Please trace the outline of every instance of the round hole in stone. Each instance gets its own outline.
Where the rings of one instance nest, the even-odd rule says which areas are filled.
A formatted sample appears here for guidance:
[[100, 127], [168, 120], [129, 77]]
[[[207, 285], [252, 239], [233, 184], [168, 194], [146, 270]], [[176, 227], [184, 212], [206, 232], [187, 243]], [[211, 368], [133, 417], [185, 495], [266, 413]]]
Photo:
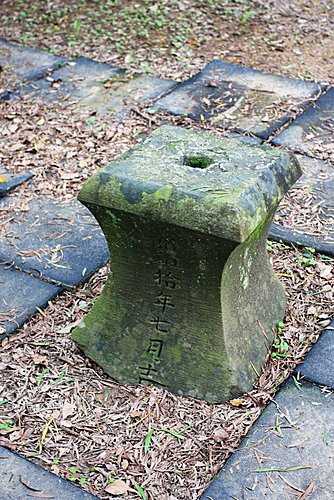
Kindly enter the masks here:
[[194, 168], [204, 169], [208, 167], [213, 163], [213, 159], [201, 154], [189, 154], [191, 155], [186, 155], [183, 160], [183, 164]]

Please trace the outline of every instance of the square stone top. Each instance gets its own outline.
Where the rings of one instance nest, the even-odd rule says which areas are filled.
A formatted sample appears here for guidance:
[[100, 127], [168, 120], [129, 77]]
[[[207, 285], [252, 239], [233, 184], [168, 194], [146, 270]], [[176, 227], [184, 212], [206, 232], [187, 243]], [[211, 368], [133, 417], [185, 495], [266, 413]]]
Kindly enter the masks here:
[[280, 200], [301, 174], [299, 164], [292, 155], [268, 146], [251, 145], [201, 132], [196, 132], [174, 126], [162, 126], [149, 135], [146, 139], [124, 154], [93, 176], [84, 186], [79, 195], [79, 200], [90, 207], [98, 206], [139, 215], [148, 219], [165, 222], [238, 242], [244, 241], [259, 224], [263, 224], [271, 218]]

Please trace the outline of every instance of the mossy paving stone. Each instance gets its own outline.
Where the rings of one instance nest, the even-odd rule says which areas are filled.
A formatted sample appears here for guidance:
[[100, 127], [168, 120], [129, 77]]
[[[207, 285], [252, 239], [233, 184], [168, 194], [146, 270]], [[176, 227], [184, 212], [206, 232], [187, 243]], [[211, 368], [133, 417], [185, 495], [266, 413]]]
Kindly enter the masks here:
[[170, 93], [157, 101], [156, 105], [161, 109], [176, 115], [185, 115], [197, 121], [204, 119], [209, 119], [211, 123], [241, 132], [251, 132], [265, 140], [292, 117], [292, 108], [298, 108], [300, 113], [310, 100], [319, 93], [322, 87], [316, 83], [283, 77], [236, 65], [219, 60], [213, 60], [200, 72], [188, 80], [180, 84]]
[[333, 144], [334, 124], [334, 86], [320, 96], [320, 98], [311, 104], [306, 111], [297, 118], [282, 132], [278, 136], [274, 138], [273, 143], [280, 146], [284, 146], [294, 150], [309, 154], [317, 157], [321, 157], [322, 147]]
[[29, 210], [22, 211], [18, 210], [11, 212], [10, 220], [2, 230], [3, 234], [0, 241], [0, 260], [14, 263], [18, 267], [34, 275], [64, 286], [68, 288], [72, 288], [85, 281], [97, 270], [107, 262], [109, 255], [105, 239], [97, 223], [88, 210], [81, 206], [78, 202], [58, 203], [50, 199], [42, 198], [29, 202]]
[[325, 328], [320, 337], [306, 357], [302, 365], [299, 366], [296, 371], [301, 373], [299, 374], [311, 381], [334, 389], [334, 319], [332, 319], [331, 323]]
[[12, 174], [5, 170], [0, 168], [0, 198], [4, 197], [12, 191], [18, 186], [32, 178], [34, 174], [28, 173], [16, 174]]
[[17, 330], [29, 317], [37, 312], [37, 307], [42, 308], [57, 295], [61, 292], [61, 288], [52, 284], [40, 280], [24, 272], [8, 267], [8, 264], [0, 263], [0, 340], [9, 334]]
[[81, 57], [70, 62], [44, 79], [39, 80], [22, 88], [20, 94], [25, 95], [33, 92], [34, 97], [39, 97], [50, 103], [54, 103], [66, 105], [71, 102], [76, 108], [90, 110], [99, 114], [114, 113], [118, 119], [123, 118], [130, 107], [144, 101], [158, 98], [176, 85], [173, 81], [150, 76], [139, 75], [127, 75], [125, 70], [106, 64], [100, 63], [84, 57]]
[[250, 389], [258, 371], [262, 368], [273, 334], [273, 329], [284, 314], [286, 299], [283, 289], [273, 272], [266, 255], [266, 242], [268, 226], [279, 200], [300, 175], [299, 165], [288, 153], [265, 146], [254, 146], [208, 134], [195, 132], [177, 127], [163, 126], [153, 132], [146, 139], [93, 176], [82, 188], [79, 198], [95, 215], [105, 233], [112, 257], [110, 275], [102, 293], [90, 312], [73, 332], [73, 338], [84, 351], [119, 382], [134, 385], [145, 383], [163, 386], [176, 394], [197, 397], [213, 402], [222, 401]]
[[[322, 392], [320, 387], [303, 380], [298, 388], [291, 377], [283, 386], [273, 402], [268, 406], [254, 425], [241, 445], [226, 463], [201, 497], [201, 500], [256, 500], [267, 498], [274, 500], [291, 500], [309, 488], [311, 500], [332, 500], [334, 488], [334, 477], [333, 473], [334, 463], [334, 394]], [[266, 473], [265, 469], [275, 469]]]
[[49, 71], [58, 67], [66, 61], [67, 59], [52, 54], [48, 52], [35, 49], [11, 42], [0, 39], [0, 59], [1, 75], [3, 82], [0, 86], [0, 99], [8, 98], [7, 93], [13, 91], [20, 83], [38, 79], [44, 77]]
[[1, 471], [0, 478], [0, 496], [1, 500], [26, 500], [34, 498], [60, 500], [99, 500], [95, 496], [83, 490], [78, 488], [71, 483], [55, 475], [27, 460], [15, 453], [3, 447], [0, 447], [0, 467]]
[[68, 62], [60, 68], [52, 73], [45, 79], [37, 80], [21, 89], [21, 94], [24, 95], [33, 92], [35, 96], [43, 98], [44, 100], [52, 102], [66, 99], [69, 102], [84, 101], [85, 99], [92, 100], [100, 91], [105, 89], [104, 82], [114, 79], [119, 79], [123, 77], [125, 70], [119, 68], [108, 64], [98, 62], [85, 57], [80, 57]]
[[[295, 184], [294, 189], [301, 189], [302, 195], [297, 198], [291, 195], [289, 203], [286, 205], [283, 200], [277, 211], [278, 215], [282, 217], [283, 223], [274, 222], [271, 227], [269, 233], [269, 237], [275, 240], [281, 240], [286, 243], [290, 243], [313, 248], [320, 253], [334, 255], [334, 165], [305, 155], [295, 155], [303, 170], [303, 174]], [[303, 201], [309, 210], [317, 216], [314, 220], [314, 231], [312, 233], [311, 214], [308, 221], [300, 222], [303, 214], [299, 217], [295, 217], [296, 225], [284, 225], [284, 217], [289, 218], [290, 213], [294, 210], [297, 215], [299, 210], [303, 210]]]

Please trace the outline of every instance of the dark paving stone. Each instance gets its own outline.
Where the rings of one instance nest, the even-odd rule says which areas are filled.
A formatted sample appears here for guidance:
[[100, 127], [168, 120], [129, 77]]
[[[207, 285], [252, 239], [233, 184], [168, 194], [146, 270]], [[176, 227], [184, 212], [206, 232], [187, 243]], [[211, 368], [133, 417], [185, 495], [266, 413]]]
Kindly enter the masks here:
[[170, 93], [157, 101], [156, 105], [161, 109], [176, 115], [185, 115], [195, 120], [209, 119], [212, 123], [241, 132], [250, 132], [262, 138], [266, 139], [293, 116], [293, 108], [302, 111], [311, 98], [318, 94], [321, 88], [319, 84], [270, 74], [217, 60], [213, 60], [203, 70], [187, 81], [180, 84]]
[[[25, 173], [18, 175], [11, 174], [3, 169], [0, 168], [0, 198], [6, 195], [12, 191], [18, 186], [33, 177], [33, 175], [29, 173]], [[2, 177], [6, 178], [6, 182], [2, 181]]]
[[122, 118], [126, 112], [126, 108], [139, 102], [157, 98], [175, 86], [175, 82], [150, 76], [135, 75], [130, 77], [126, 75], [125, 70], [88, 59], [81, 57], [57, 70], [50, 77], [35, 82], [23, 88], [21, 94], [33, 93], [34, 96], [39, 97], [51, 103], [60, 100], [65, 104], [69, 102], [76, 102], [76, 106], [81, 109], [87, 109], [100, 114], [115, 113], [118, 118]]
[[327, 243], [319, 237], [315, 237], [311, 235], [304, 235], [294, 230], [287, 227], [284, 227], [274, 222], [271, 226], [269, 233], [269, 239], [287, 244], [293, 244], [297, 246], [307, 247], [314, 248], [318, 253], [334, 256], [334, 242], [329, 242]]
[[46, 79], [42, 78], [26, 86], [21, 89], [21, 94], [26, 94], [34, 92], [36, 96], [40, 97], [47, 101], [55, 101], [67, 99], [68, 102], [82, 101], [93, 102], [97, 95], [105, 90], [106, 82], [122, 78], [125, 70], [106, 64], [91, 60], [85, 57], [79, 57], [78, 59], [71, 61], [49, 75]]
[[[334, 394], [323, 394], [319, 387], [304, 381], [299, 391], [290, 378], [275, 398], [277, 404], [271, 403], [256, 422], [238, 450], [231, 457], [203, 495], [200, 500], [224, 500], [231, 499], [256, 500], [267, 498], [274, 500], [286, 500], [295, 499], [298, 491], [292, 488], [289, 484], [299, 489], [299, 495], [314, 481], [316, 489], [311, 496], [312, 500], [329, 500], [333, 499], [334, 483], [333, 469], [334, 465], [334, 429], [333, 420]], [[280, 470], [265, 473], [256, 471], [256, 469], [275, 468]], [[288, 469], [301, 466], [308, 467], [294, 470]]]
[[0, 241], [0, 260], [12, 262], [18, 267], [35, 275], [62, 285], [71, 288], [88, 279], [92, 274], [106, 263], [109, 256], [106, 241], [100, 228], [95, 220], [88, 210], [77, 202], [61, 204], [48, 199], [40, 199], [30, 202], [28, 211], [15, 210], [15, 198], [10, 200], [5, 197], [1, 203], [14, 203], [14, 208], [8, 217], [9, 221], [3, 229], [3, 236]]
[[262, 143], [262, 141], [260, 138], [251, 136], [242, 135], [236, 132], [231, 132], [226, 134], [226, 137], [237, 140], [244, 143], [249, 144], [258, 145]]
[[61, 288], [38, 279], [24, 272], [8, 267], [8, 264], [0, 263], [0, 339], [15, 331], [19, 327], [32, 315], [37, 312], [36, 307], [42, 308], [60, 292]]
[[286, 243], [290, 243], [315, 248], [318, 252], [333, 255], [334, 254], [334, 166], [317, 159], [306, 156], [296, 155], [304, 173], [280, 204], [275, 221], [271, 227], [269, 237], [276, 240], [281, 240]]
[[333, 145], [334, 121], [334, 86], [326, 92], [316, 101], [311, 104], [308, 109], [295, 120], [282, 132], [273, 140], [274, 144], [281, 146], [285, 146], [298, 151], [319, 157], [325, 151], [327, 147]]
[[334, 319], [323, 332], [316, 344], [312, 348], [306, 357], [304, 363], [298, 367], [297, 371], [299, 371], [302, 376], [309, 380], [334, 389]]
[[48, 71], [56, 68], [66, 61], [66, 59], [54, 55], [48, 52], [35, 49], [0, 39], [0, 62], [2, 81], [0, 84], [0, 98], [6, 98], [6, 93], [13, 90], [19, 83], [38, 79], [44, 77]]
[[3, 447], [0, 447], [0, 461], [1, 465], [0, 484], [0, 496], [1, 500], [26, 500], [34, 498], [61, 500], [99, 500], [95, 496], [76, 487], [68, 481], [62, 479]]

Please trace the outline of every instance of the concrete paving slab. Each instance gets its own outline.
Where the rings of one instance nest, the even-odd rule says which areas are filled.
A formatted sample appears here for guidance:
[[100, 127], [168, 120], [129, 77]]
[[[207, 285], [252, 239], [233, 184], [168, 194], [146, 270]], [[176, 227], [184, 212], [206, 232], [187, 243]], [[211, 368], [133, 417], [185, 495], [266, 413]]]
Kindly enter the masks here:
[[121, 78], [125, 71], [117, 67], [108, 64], [97, 62], [85, 57], [80, 57], [69, 62], [49, 75], [46, 79], [42, 78], [22, 88], [20, 94], [25, 95], [31, 93], [51, 103], [59, 101], [74, 102], [78, 102], [93, 101], [100, 92], [105, 90], [104, 86], [106, 82]]
[[297, 118], [282, 132], [273, 140], [274, 144], [287, 147], [297, 151], [319, 157], [325, 148], [333, 143], [334, 123], [334, 87], [332, 87], [317, 100], [310, 105], [306, 111]]
[[[296, 494], [302, 495], [309, 488], [312, 500], [332, 500], [334, 488], [333, 468], [334, 464], [334, 394], [323, 392], [319, 386], [303, 381], [299, 388], [295, 385], [291, 377], [275, 398], [275, 403], [269, 405], [252, 428], [240, 447], [226, 463], [202, 496], [200, 500], [225, 500], [229, 499], [248, 500], [257, 500], [267, 498], [274, 500], [285, 500], [296, 499]], [[310, 497], [305, 494], [304, 498]]]
[[260, 138], [252, 136], [243, 135], [236, 132], [228, 132], [230, 133], [226, 133], [226, 137], [237, 140], [241, 142], [243, 142], [247, 144], [259, 145], [260, 144], [263, 142]]
[[18, 186], [33, 177], [33, 174], [29, 173], [17, 174], [10, 174], [7, 170], [0, 168], [0, 198], [8, 194], [12, 191]]
[[12, 42], [0, 39], [0, 65], [2, 69], [2, 78], [0, 84], [0, 99], [6, 98], [6, 94], [14, 90], [21, 83], [41, 78], [45, 76], [47, 72], [58, 67], [66, 61], [66, 59], [55, 55], [48, 52], [35, 49]]
[[334, 389], [334, 318], [330, 324], [326, 327], [316, 344], [312, 348], [306, 357], [303, 364], [298, 367], [297, 370], [302, 376], [309, 380]]
[[168, 91], [177, 84], [173, 81], [150, 76], [136, 75], [127, 76], [125, 70], [81, 57], [52, 73], [48, 78], [39, 80], [21, 89], [21, 95], [31, 94], [43, 99], [51, 104], [55, 102], [65, 105], [70, 102], [74, 103], [77, 108], [90, 110], [95, 113], [102, 114], [114, 113], [119, 120], [124, 117], [127, 110], [140, 102], [157, 98]]
[[[303, 155], [296, 155], [304, 173], [293, 187], [292, 192], [288, 194], [289, 202], [282, 200], [277, 212], [280, 222], [274, 222], [270, 230], [269, 236], [273, 239], [314, 248], [319, 252], [334, 256], [334, 165]], [[309, 216], [307, 222], [303, 224], [297, 214], [303, 209], [308, 211]], [[292, 220], [298, 219], [298, 224], [291, 225], [290, 216], [294, 213]], [[315, 224], [310, 224], [312, 217]]]
[[322, 87], [315, 83], [270, 74], [218, 60], [213, 60], [200, 72], [188, 80], [180, 84], [170, 93], [157, 101], [156, 105], [161, 109], [176, 115], [185, 115], [197, 121], [208, 119], [214, 124], [241, 132], [250, 132], [262, 138], [266, 139], [291, 118], [296, 111], [301, 112], [312, 98], [318, 94]]
[[98, 224], [88, 210], [76, 201], [62, 204], [49, 199], [43, 198], [30, 202], [28, 212], [24, 206], [23, 211], [15, 208], [15, 199], [3, 198], [0, 204], [5, 202], [14, 205], [7, 222], [2, 229], [2, 236], [0, 240], [0, 260], [12, 262], [19, 268], [32, 274], [68, 288], [72, 288], [85, 281], [97, 270], [105, 264], [109, 257], [107, 245], [103, 234]]
[[42, 308], [46, 306], [48, 302], [61, 292], [61, 288], [38, 279], [24, 272], [8, 267], [8, 264], [0, 263], [0, 340], [18, 329], [29, 317], [37, 312], [36, 307]]
[[98, 500], [97, 497], [83, 490], [78, 488], [69, 482], [55, 475], [23, 458], [17, 454], [3, 447], [0, 447], [0, 462], [1, 466], [0, 483], [0, 496], [1, 500], [28, 500], [34, 498], [60, 500]]
[[128, 114], [132, 107], [135, 107], [139, 104], [145, 103], [145, 101], [155, 100], [176, 86], [176, 81], [159, 78], [152, 76], [147, 76], [138, 74], [128, 78], [122, 82], [111, 82], [108, 92], [100, 96], [99, 111], [103, 113], [113, 112], [119, 120]]

